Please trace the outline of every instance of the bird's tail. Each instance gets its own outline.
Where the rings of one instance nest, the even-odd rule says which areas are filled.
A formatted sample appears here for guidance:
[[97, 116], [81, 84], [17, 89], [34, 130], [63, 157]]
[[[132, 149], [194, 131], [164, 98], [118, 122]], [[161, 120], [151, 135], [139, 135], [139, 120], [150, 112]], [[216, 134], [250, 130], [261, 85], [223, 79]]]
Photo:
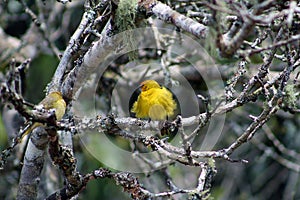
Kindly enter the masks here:
[[22, 139], [36, 128], [38, 128], [36, 127], [43, 125], [40, 123], [36, 122], [26, 128], [24, 129], [26, 129], [24, 133], [22, 134], [20, 142], [21, 140], [22, 142]]

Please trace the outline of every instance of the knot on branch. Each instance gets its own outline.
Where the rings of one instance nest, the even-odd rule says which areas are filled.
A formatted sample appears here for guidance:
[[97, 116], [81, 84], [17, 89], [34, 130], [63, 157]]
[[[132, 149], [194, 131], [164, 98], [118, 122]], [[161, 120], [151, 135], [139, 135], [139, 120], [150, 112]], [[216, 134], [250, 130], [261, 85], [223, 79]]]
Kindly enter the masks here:
[[116, 117], [114, 114], [110, 114], [112, 115], [109, 115], [105, 118], [102, 120], [102, 127], [108, 134], [112, 134], [119, 131], [120, 129], [117, 124], [115, 120], [115, 116]]
[[103, 178], [108, 177], [111, 173], [111, 171], [110, 170], [105, 168], [100, 168], [102, 169], [95, 170], [93, 173], [94, 177], [99, 178]]
[[53, 150], [55, 149], [51, 148], [49, 149], [50, 153], [52, 159], [54, 164], [59, 166], [63, 171], [68, 170], [66, 169], [72, 170], [75, 168], [76, 164], [76, 159], [73, 157], [72, 150], [68, 147], [63, 146], [59, 145], [57, 150], [59, 151], [55, 152]]
[[163, 136], [168, 135], [172, 137], [175, 136], [178, 131], [179, 128], [182, 127], [182, 118], [179, 114], [173, 122], [166, 121], [165, 120], [161, 129], [161, 135]]
[[150, 147], [153, 151], [157, 151], [157, 147], [156, 146], [157, 142], [159, 142], [159, 139], [158, 139], [153, 136], [147, 136], [143, 138], [142, 137], [141, 141], [146, 147]]
[[114, 179], [115, 179], [117, 184], [122, 186], [124, 190], [125, 191], [130, 193], [132, 198], [135, 199], [145, 199], [147, 196], [142, 192], [142, 188], [137, 178], [135, 177], [130, 173], [125, 172], [121, 172], [114, 175]]
[[52, 160], [54, 164], [55, 165], [59, 166], [59, 167], [63, 172], [68, 181], [71, 185], [81, 185], [82, 179], [81, 181], [82, 178], [78, 172], [76, 170], [76, 165], [77, 161], [75, 157], [73, 155], [72, 151], [73, 150], [68, 147], [62, 146], [58, 143], [58, 138], [57, 136], [55, 141], [50, 141], [49, 146], [49, 153]]

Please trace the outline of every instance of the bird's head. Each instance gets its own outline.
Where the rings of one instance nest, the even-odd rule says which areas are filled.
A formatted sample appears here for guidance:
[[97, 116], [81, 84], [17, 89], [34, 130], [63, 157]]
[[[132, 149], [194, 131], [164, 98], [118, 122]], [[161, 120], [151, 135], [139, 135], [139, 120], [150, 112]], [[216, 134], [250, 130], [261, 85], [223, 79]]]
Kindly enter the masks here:
[[56, 101], [62, 99], [62, 94], [60, 92], [56, 91], [55, 92], [51, 92], [49, 95], [49, 97], [50, 97], [54, 100]]
[[144, 81], [140, 84], [140, 86], [142, 91], [146, 91], [152, 88], [161, 88], [161, 86], [154, 80], [146, 80]]

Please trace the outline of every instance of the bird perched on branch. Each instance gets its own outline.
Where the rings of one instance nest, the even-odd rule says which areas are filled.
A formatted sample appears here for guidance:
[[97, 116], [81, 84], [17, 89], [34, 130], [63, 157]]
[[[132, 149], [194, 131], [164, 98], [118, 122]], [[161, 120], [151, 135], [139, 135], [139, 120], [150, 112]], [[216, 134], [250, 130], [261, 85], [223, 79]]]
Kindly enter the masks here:
[[[66, 103], [63, 98], [61, 93], [59, 92], [52, 92], [46, 96], [38, 105], [43, 107], [43, 108], [47, 110], [54, 109], [55, 111], [56, 120], [60, 121], [65, 113], [66, 107]], [[38, 122], [34, 122], [31, 126], [27, 127], [27, 129], [22, 136], [22, 138], [28, 134], [36, 128], [36, 127], [43, 126], [43, 124]]]
[[169, 123], [166, 129], [166, 124], [167, 120], [174, 120], [179, 113], [180, 115], [180, 106], [178, 101], [175, 95], [167, 88], [160, 85], [154, 80], [146, 80], [141, 83], [139, 88], [134, 92], [130, 99], [129, 104], [130, 116], [133, 117], [152, 120], [157, 121], [163, 121], [166, 123], [162, 124], [160, 122], [161, 128], [161, 135], [171, 134], [173, 135], [177, 133], [178, 129], [176, 128], [173, 130], [165, 130], [171, 127]]
[[[129, 105], [134, 102], [132, 106], [130, 105], [130, 111], [132, 116], [139, 118], [155, 120], [160, 120], [174, 119], [179, 111], [178, 105], [179, 107], [178, 101], [174, 94], [171, 91], [164, 87], [159, 85], [155, 80], [145, 80], [140, 85], [140, 91], [135, 92], [136, 94], [132, 95]], [[138, 93], [138, 98], [134, 97]]]

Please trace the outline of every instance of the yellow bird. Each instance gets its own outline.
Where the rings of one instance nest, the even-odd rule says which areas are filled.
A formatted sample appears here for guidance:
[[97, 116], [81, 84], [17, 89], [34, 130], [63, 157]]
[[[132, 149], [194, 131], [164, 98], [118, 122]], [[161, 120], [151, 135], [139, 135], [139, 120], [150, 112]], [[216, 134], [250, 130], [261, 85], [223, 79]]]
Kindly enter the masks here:
[[[55, 111], [56, 120], [58, 121], [62, 119], [62, 118], [65, 113], [66, 107], [66, 103], [63, 98], [61, 93], [59, 92], [52, 92], [46, 96], [39, 104], [40, 106], [44, 106], [42, 107], [47, 110], [54, 109]], [[38, 122], [35, 122], [26, 130], [22, 136], [22, 138], [26, 135], [28, 134], [34, 129], [39, 126], [43, 126], [43, 124]]]
[[133, 94], [130, 100], [129, 104], [131, 115], [132, 116], [139, 118], [155, 120], [159, 120], [160, 121], [170, 119], [174, 119], [180, 111], [178, 101], [174, 94], [166, 88], [160, 85], [154, 80], [144, 80], [140, 85], [140, 92], [134, 92], [138, 94]]

